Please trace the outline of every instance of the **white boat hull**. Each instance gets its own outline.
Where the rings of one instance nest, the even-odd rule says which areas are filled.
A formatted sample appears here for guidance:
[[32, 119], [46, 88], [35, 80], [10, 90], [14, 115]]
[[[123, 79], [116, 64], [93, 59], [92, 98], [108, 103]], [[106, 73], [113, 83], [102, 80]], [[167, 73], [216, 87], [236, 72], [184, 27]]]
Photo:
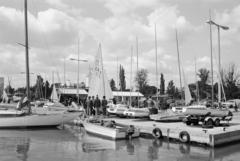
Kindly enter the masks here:
[[0, 117], [0, 128], [11, 128], [30, 127], [34, 127], [53, 126], [57, 126], [64, 123], [68, 122], [74, 119], [80, 115], [80, 113], [78, 112], [61, 112], [63, 113], [45, 114], [34, 114], [21, 116], [13, 117]]
[[129, 109], [123, 112], [123, 115], [129, 117], [148, 117], [150, 113], [149, 112], [148, 108], [141, 108], [143, 109], [139, 108], [133, 108]]
[[[127, 133], [127, 128], [123, 127], [119, 127], [113, 128], [106, 127], [92, 123], [87, 122], [83, 122], [83, 125], [85, 129], [88, 133], [90, 133], [101, 136], [107, 138], [115, 140], [122, 139], [126, 139]], [[135, 128], [134, 135], [133, 133], [132, 137], [139, 137], [140, 134], [140, 130]]]

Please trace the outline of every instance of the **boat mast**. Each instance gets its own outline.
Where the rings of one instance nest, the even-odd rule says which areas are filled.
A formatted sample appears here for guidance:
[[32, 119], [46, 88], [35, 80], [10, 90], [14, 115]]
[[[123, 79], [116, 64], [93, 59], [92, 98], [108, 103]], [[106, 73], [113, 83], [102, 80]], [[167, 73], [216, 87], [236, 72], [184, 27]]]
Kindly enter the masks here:
[[[138, 74], [138, 37], [136, 37], [136, 47], [137, 61], [137, 76]], [[138, 109], [139, 107], [139, 90], [138, 88], [137, 98], [138, 104]]]
[[99, 44], [99, 49], [101, 62], [102, 74], [103, 84], [103, 88], [104, 96], [106, 96], [105, 85], [104, 73], [103, 62], [102, 53], [101, 44]]
[[[210, 30], [210, 46], [211, 60], [211, 84], [212, 88], [211, 93], [211, 105], [213, 106], [214, 97], [214, 93], [213, 80], [213, 58], [212, 43], [212, 28], [211, 24], [209, 24]], [[209, 10], [209, 20], [211, 23], [211, 10]]]
[[25, 59], [26, 63], [26, 89], [27, 99], [30, 100], [30, 86], [29, 71], [29, 58], [28, 43], [28, 22], [27, 7], [27, 0], [24, 0], [24, 8], [25, 24], [25, 49], [26, 55], [25, 53], [26, 61]]
[[78, 39], [78, 52], [77, 50], [78, 54], [78, 63], [77, 76], [77, 102], [78, 100], [77, 104], [81, 103], [79, 101], [79, 37]]
[[131, 66], [130, 79], [130, 102], [129, 106], [131, 106], [132, 102], [132, 98], [131, 100], [132, 94], [132, 62], [133, 52], [133, 48], [131, 45]]
[[221, 54], [220, 41], [220, 27], [219, 26], [217, 27], [218, 31], [218, 66], [219, 70], [218, 68], [219, 73], [218, 86], [218, 104], [220, 108], [221, 105], [221, 87], [222, 83], [221, 78], [221, 57], [220, 52]]
[[64, 87], [65, 89], [66, 79], [66, 58], [64, 58]]
[[195, 59], [195, 76], [196, 90], [196, 98], [198, 105], [199, 103], [199, 88], [197, 78], [197, 73], [196, 60], [196, 56]]
[[157, 57], [157, 37], [156, 24], [155, 25], [155, 55], [156, 63], [155, 61], [156, 65], [155, 63], [156, 67], [156, 88], [157, 92], [156, 90], [157, 98], [156, 102], [157, 104], [157, 109], [158, 107], [158, 100], [159, 100], [158, 96], [159, 98], [158, 93], [158, 71], [157, 60], [158, 62]]
[[53, 87], [52, 85], [53, 88], [52, 89], [51, 100], [54, 101], [54, 96], [53, 98], [54, 94], [52, 94], [56, 91], [53, 90], [55, 85], [54, 80], [54, 71], [52, 71], [52, 83]]
[[182, 85], [181, 71], [180, 64], [180, 59], [179, 50], [178, 37], [177, 28], [176, 30], [176, 43], [177, 47], [178, 61], [178, 67], [180, 79], [180, 84], [181, 98], [183, 98]]

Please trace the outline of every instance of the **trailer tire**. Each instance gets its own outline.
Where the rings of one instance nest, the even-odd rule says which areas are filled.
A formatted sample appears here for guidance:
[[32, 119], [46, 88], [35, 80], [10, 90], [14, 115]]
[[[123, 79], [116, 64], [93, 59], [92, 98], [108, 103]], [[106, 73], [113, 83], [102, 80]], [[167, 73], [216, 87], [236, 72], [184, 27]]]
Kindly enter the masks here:
[[152, 136], [156, 139], [161, 139], [163, 137], [162, 132], [159, 128], [154, 128], [152, 132]]
[[190, 136], [188, 132], [186, 131], [181, 131], [179, 134], [179, 138], [180, 142], [185, 143], [189, 143], [190, 141]]
[[204, 124], [207, 126], [213, 126], [213, 122], [214, 123], [212, 119], [213, 118], [208, 118], [204, 120]]
[[206, 117], [202, 125], [202, 128], [213, 128], [214, 120], [213, 122], [212, 118], [208, 117], [207, 119]]
[[186, 125], [191, 125], [191, 121], [186, 121]]
[[216, 126], [220, 126], [220, 119], [218, 118], [217, 117], [214, 121], [214, 125]]

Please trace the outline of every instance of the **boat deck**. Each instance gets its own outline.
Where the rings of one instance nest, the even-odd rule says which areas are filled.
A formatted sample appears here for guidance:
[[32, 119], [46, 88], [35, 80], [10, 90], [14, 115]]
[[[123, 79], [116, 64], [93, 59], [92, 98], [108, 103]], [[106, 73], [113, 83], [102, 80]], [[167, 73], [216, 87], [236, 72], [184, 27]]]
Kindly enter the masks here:
[[189, 133], [190, 137], [190, 143], [197, 144], [205, 145], [213, 147], [222, 145], [237, 141], [240, 141], [240, 112], [234, 112], [233, 120], [229, 122], [229, 127], [227, 122], [225, 122], [222, 126], [218, 127], [210, 128], [202, 128], [201, 125], [197, 126], [188, 126], [186, 125], [182, 122], [156, 122], [148, 120], [138, 119], [115, 118], [110, 118], [111, 120], [115, 120], [115, 122], [124, 125], [133, 125], [139, 128], [140, 128], [141, 135], [152, 135], [152, 130], [157, 127], [161, 129], [164, 138], [170, 139], [179, 140], [179, 133], [183, 131], [187, 131]]

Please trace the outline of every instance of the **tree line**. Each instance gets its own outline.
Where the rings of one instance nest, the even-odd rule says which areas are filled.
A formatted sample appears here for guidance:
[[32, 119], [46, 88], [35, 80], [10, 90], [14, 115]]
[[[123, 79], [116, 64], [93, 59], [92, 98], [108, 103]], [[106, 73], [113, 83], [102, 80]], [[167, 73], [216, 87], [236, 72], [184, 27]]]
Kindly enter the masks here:
[[[141, 69], [135, 74], [134, 83], [135, 81], [137, 91], [141, 92], [145, 96], [149, 96], [158, 94], [162, 95], [166, 94], [170, 96], [175, 99], [179, 99], [183, 98], [183, 89], [176, 87], [173, 80], [168, 81], [167, 85], [165, 90], [165, 80], [163, 72], [160, 75], [160, 85], [157, 92], [156, 86], [149, 85], [148, 75], [148, 71], [145, 69]], [[223, 91], [222, 98], [230, 99], [239, 98], [240, 96], [240, 90], [237, 86], [239, 82], [240, 75], [235, 64], [230, 64], [226, 69], [222, 69], [218, 77], [222, 83], [222, 87]], [[196, 74], [198, 78], [197, 82], [191, 83], [188, 85], [192, 96], [196, 101], [198, 96], [200, 99], [211, 99], [211, 80], [210, 71], [206, 68], [200, 68]], [[110, 86], [113, 91], [130, 91], [130, 89], [126, 89], [125, 71], [122, 65], [120, 65], [119, 76], [119, 88], [117, 88], [114, 79], [110, 79]], [[217, 99], [218, 91], [218, 81], [216, 81], [213, 86], [214, 88], [214, 99]], [[198, 86], [198, 91], [197, 89]]]
[[[30, 96], [31, 100], [36, 100], [44, 98], [49, 99], [50, 99], [53, 87], [53, 85], [49, 85], [51, 84], [46, 80], [44, 82], [44, 79], [39, 75], [38, 74], [35, 85], [30, 87]], [[4, 90], [5, 90], [6, 93], [12, 95], [15, 93], [20, 93], [25, 94], [26, 92], [26, 87], [20, 87], [16, 89], [13, 88], [10, 83], [9, 83]]]

